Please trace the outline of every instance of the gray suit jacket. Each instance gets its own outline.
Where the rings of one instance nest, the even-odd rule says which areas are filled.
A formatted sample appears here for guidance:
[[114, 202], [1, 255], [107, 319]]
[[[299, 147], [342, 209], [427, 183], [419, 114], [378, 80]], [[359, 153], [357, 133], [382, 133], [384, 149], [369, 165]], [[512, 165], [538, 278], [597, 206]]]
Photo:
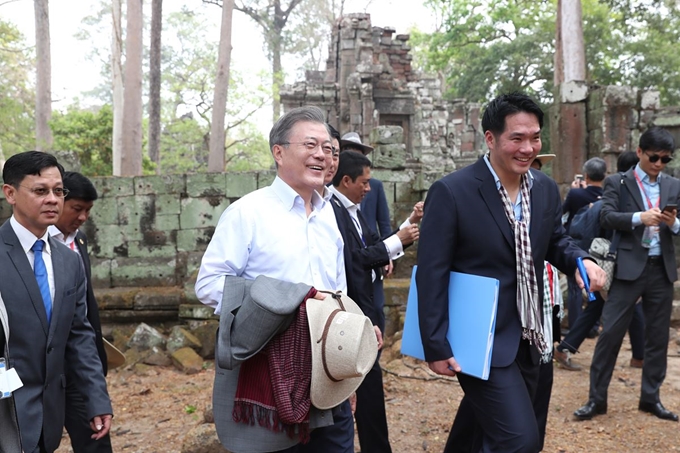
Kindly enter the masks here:
[[[620, 240], [617, 251], [615, 278], [623, 280], [632, 281], [640, 277], [645, 267], [648, 255], [648, 249], [642, 247], [641, 242], [645, 226], [641, 225], [632, 229], [632, 216], [636, 212], [649, 210], [643, 202], [639, 187], [636, 181], [633, 168], [622, 175], [617, 174], [610, 176], [605, 180], [602, 207], [600, 215], [600, 223], [603, 228], [618, 230], [620, 234]], [[677, 280], [677, 269], [671, 229], [665, 224], [661, 224], [659, 232], [660, 244], [666, 273], [670, 282]], [[667, 203], [680, 204], [680, 180], [662, 173], [659, 180], [660, 190], [659, 206], [662, 210]]]
[[[21, 446], [20, 437], [14, 402], [14, 397], [0, 399], [0, 453], [16, 453], [21, 452]], [[0, 350], [0, 357], [4, 357], [7, 360], [9, 356], [9, 350], [7, 344], [9, 340], [9, 326], [6, 309], [3, 299], [0, 296], [0, 333], [4, 338], [4, 342], [5, 346], [4, 350]]]
[[[237, 453], [255, 453], [276, 451], [286, 449], [300, 443], [297, 437], [291, 438], [284, 432], [274, 432], [256, 424], [251, 426], [233, 421], [232, 414], [241, 363], [258, 353], [274, 335], [286, 329], [290, 324], [291, 317], [310, 289], [309, 285], [289, 283], [262, 276], [253, 281], [238, 277], [226, 276], [220, 315], [220, 325], [216, 341], [215, 379], [213, 393], [213, 403], [215, 423], [218, 436], [222, 444], [230, 451]], [[331, 411], [322, 411], [312, 407], [310, 414], [310, 428], [333, 425]], [[256, 303], [258, 308], [252, 309]]]
[[13, 352], [9, 362], [16, 370], [25, 385], [14, 393], [23, 446], [26, 451], [34, 451], [42, 434], [45, 447], [48, 451], [56, 450], [60, 443], [64, 421], [65, 394], [67, 366], [75, 383], [88, 399], [88, 417], [113, 413], [95, 343], [94, 333], [86, 317], [86, 286], [83, 266], [77, 255], [57, 241], [50, 239], [51, 255], [54, 272], [55, 290], [51, 323], [48, 325], [40, 291], [29, 262], [9, 221], [0, 228], [0, 268], [3, 272], [3, 277], [0, 281], [0, 292], [5, 302], [12, 331], [8, 348]]

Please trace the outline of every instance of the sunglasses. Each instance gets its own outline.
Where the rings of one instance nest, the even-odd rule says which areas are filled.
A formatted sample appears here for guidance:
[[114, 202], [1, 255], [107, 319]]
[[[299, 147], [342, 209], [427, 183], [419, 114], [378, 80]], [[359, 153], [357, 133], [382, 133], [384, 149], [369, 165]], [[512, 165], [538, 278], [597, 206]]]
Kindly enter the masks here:
[[648, 157], [648, 158], [651, 163], [655, 163], [660, 160], [664, 164], [668, 164], [672, 159], [672, 157], [668, 156], [662, 156], [658, 154], [654, 154], [650, 155], [646, 153], [645, 153]]

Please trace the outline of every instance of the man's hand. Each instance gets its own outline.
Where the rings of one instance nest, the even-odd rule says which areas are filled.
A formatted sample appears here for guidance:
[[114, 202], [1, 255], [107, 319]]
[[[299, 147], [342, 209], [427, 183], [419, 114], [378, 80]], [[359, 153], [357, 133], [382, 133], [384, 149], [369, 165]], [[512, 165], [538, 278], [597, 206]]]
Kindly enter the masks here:
[[374, 325], [374, 329], [378, 343], [378, 350], [382, 349], [383, 345], [383, 339], [381, 331], [379, 327]]
[[384, 277], [390, 277], [392, 274], [394, 267], [393, 261], [390, 258], [389, 264], [384, 266], [384, 273], [385, 271]]
[[91, 436], [92, 439], [96, 440], [100, 439], [109, 433], [111, 427], [112, 419], [112, 414], [104, 414], [96, 416], [90, 421], [90, 425], [91, 429], [96, 433]]
[[672, 211], [661, 211], [661, 221], [665, 223], [670, 227], [672, 227], [673, 226], [677, 216], [677, 209], [673, 209]]
[[409, 221], [411, 224], [415, 224], [419, 223], [423, 216], [423, 212], [424, 202], [420, 201], [414, 205], [413, 210], [409, 217]]
[[352, 415], [354, 415], [356, 411], [356, 405], [357, 399], [356, 392], [355, 392], [350, 395], [349, 399]]
[[[592, 292], [601, 290], [606, 282], [606, 272], [602, 269], [593, 261], [589, 259], [584, 259], [583, 262], [589, 281], [591, 293]], [[581, 277], [580, 273], [577, 268], [575, 276], [579, 288], [584, 289], [584, 283]]]
[[400, 230], [396, 233], [397, 237], [401, 240], [402, 245], [408, 245], [416, 241], [419, 237], [419, 229], [417, 225], [413, 224], [407, 227]]
[[665, 217], [661, 210], [657, 207], [653, 208], [641, 213], [641, 219], [642, 223], [646, 226], [657, 226], [663, 221]]
[[429, 368], [434, 372], [440, 375], [455, 376], [461, 369], [454, 357], [448, 358], [450, 359], [432, 362], [428, 362]]

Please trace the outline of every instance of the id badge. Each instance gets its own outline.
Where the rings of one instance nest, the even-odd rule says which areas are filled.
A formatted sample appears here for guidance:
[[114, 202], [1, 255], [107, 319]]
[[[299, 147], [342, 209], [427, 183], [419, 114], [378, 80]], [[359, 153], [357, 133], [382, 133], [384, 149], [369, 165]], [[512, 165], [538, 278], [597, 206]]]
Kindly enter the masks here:
[[0, 358], [0, 399], [8, 398], [12, 396], [12, 392], [23, 386], [23, 384], [17, 373], [15, 369], [7, 369], [7, 364], [4, 358]]
[[641, 246], [647, 249], [649, 249], [654, 238], [657, 233], [658, 229], [657, 227], [646, 226], [643, 232], [641, 242]]

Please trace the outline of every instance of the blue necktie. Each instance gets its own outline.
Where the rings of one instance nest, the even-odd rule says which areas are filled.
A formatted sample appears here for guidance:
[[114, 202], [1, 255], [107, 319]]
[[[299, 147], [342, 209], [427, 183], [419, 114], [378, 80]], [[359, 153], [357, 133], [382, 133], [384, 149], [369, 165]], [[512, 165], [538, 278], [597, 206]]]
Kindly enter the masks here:
[[43, 258], [42, 253], [44, 246], [44, 240], [37, 240], [31, 249], [34, 253], [34, 272], [41, 294], [46, 312], [48, 326], [50, 324], [52, 311], [52, 303], [48, 278], [46, 267]]

